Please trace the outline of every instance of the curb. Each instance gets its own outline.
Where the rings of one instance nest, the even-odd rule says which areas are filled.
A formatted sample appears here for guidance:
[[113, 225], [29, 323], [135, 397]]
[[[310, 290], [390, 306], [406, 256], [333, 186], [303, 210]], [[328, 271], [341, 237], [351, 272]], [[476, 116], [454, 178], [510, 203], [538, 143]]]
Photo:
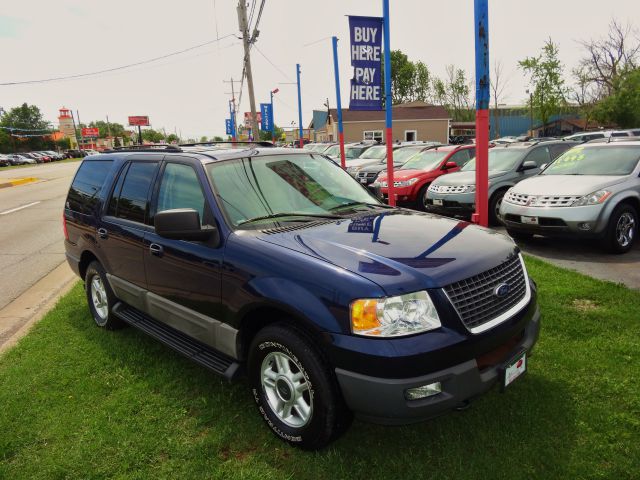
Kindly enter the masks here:
[[78, 278], [65, 261], [39, 280], [15, 299], [0, 310], [0, 355], [13, 346], [23, 337], [27, 334], [33, 325], [43, 318], [46, 313], [53, 308], [60, 298], [69, 291], [75, 285]]
[[24, 177], [26, 178], [21, 178], [9, 179], [8, 181], [0, 183], [0, 188], [4, 188], [16, 186], [34, 182], [38, 181], [38, 178], [34, 177]]

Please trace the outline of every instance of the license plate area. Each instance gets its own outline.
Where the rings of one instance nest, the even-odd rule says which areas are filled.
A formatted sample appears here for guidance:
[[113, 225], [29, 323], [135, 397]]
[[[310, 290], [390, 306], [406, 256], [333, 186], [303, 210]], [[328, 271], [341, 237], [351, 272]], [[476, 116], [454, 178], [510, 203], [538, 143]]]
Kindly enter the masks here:
[[441, 199], [433, 199], [433, 205], [440, 206], [444, 205], [443, 204], [443, 200]]
[[502, 388], [503, 390], [509, 386], [526, 372], [527, 368], [527, 353], [523, 351], [514, 356], [510, 361], [506, 362], [502, 371]]
[[537, 216], [521, 216], [521, 222], [522, 224], [533, 225], [537, 225], [539, 224], [539, 220]]

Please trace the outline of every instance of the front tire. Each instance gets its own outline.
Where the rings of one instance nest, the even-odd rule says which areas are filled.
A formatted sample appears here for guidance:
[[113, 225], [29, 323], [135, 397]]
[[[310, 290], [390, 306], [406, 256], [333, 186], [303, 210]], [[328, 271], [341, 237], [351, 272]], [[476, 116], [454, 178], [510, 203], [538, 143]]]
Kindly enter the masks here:
[[352, 416], [343, 401], [337, 382], [327, 362], [306, 335], [285, 323], [278, 323], [266, 327], [257, 333], [250, 348], [248, 363], [248, 373], [251, 389], [260, 414], [274, 433], [286, 442], [307, 450], [315, 450], [324, 447], [344, 432], [350, 423]]
[[425, 185], [421, 187], [417, 195], [416, 202], [416, 208], [417, 210], [426, 211], [427, 209], [427, 193], [429, 185], [430, 184], [425, 184]]
[[492, 226], [498, 226], [502, 224], [499, 217], [499, 209], [506, 192], [506, 190], [499, 190], [493, 194], [489, 201], [489, 224]]
[[90, 310], [97, 326], [109, 330], [113, 330], [121, 328], [125, 326], [124, 322], [115, 316], [112, 310], [117, 302], [117, 300], [111, 289], [106, 277], [106, 273], [99, 262], [93, 261], [88, 265], [85, 275], [85, 289]]
[[638, 221], [638, 214], [634, 208], [628, 204], [621, 204], [615, 208], [610, 218], [602, 243], [604, 248], [611, 253], [618, 254], [627, 253], [632, 247], [637, 235]]

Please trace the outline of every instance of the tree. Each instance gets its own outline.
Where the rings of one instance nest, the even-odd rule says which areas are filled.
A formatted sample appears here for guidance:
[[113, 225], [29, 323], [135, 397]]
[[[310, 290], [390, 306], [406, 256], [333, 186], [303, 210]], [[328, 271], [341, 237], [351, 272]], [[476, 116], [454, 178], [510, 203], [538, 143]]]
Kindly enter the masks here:
[[220, 136], [214, 136], [213, 139], [213, 141], [217, 142], [221, 142], [225, 140]]
[[166, 142], [169, 143], [179, 143], [179, 138], [176, 134], [172, 133], [166, 137]]
[[552, 116], [560, 112], [566, 101], [567, 90], [562, 76], [563, 72], [563, 66], [558, 57], [558, 47], [550, 38], [545, 44], [540, 55], [536, 57], [528, 57], [518, 63], [528, 77], [533, 88], [533, 92], [530, 103], [537, 117], [541, 120], [544, 132], [546, 135], [546, 126]]
[[639, 67], [640, 59], [640, 39], [631, 40], [633, 29], [630, 24], [624, 26], [614, 19], [610, 23], [608, 35], [604, 38], [596, 39], [580, 42], [587, 52], [580, 62], [580, 69], [587, 84], [593, 84], [596, 88], [599, 97], [610, 95], [615, 87], [616, 77], [624, 72], [629, 72]]
[[[422, 61], [414, 62], [410, 61], [405, 53], [399, 50], [392, 50], [390, 55], [391, 61], [391, 65], [392, 101], [394, 105], [418, 100], [428, 102], [432, 101], [431, 86], [431, 75], [427, 66]], [[384, 65], [383, 63], [381, 74], [381, 87], [384, 92]]]
[[39, 108], [35, 105], [29, 105], [24, 102], [21, 106], [13, 108], [3, 115], [0, 121], [0, 130], [4, 132], [0, 137], [0, 149], [5, 152], [14, 151], [40, 150], [53, 148], [54, 142], [47, 138], [47, 134], [53, 131], [49, 123], [45, 121]]
[[454, 121], [469, 121], [473, 119], [474, 115], [472, 94], [473, 90], [472, 85], [472, 81], [468, 79], [465, 71], [452, 65], [446, 66], [446, 75], [444, 79], [436, 78], [432, 81], [434, 102], [446, 106]]
[[414, 63], [414, 76], [412, 84], [411, 96], [411, 100], [415, 101], [432, 102], [432, 79], [431, 74], [426, 64], [420, 61]]
[[490, 84], [491, 93], [494, 103], [494, 107], [495, 133], [496, 137], [500, 137], [499, 106], [503, 97], [505, 88], [508, 83], [508, 77], [506, 80], [503, 74], [503, 70], [501, 61], [495, 61], [493, 68], [493, 74], [491, 75]]
[[201, 143], [205, 143], [209, 141], [207, 137], [205, 136], [201, 136], [199, 142]]
[[594, 117], [595, 110], [600, 96], [600, 89], [596, 83], [591, 80], [591, 77], [584, 64], [572, 70], [575, 84], [574, 88], [570, 94], [570, 99], [578, 105], [581, 116], [585, 119], [585, 130], [589, 130], [589, 123]]
[[125, 128], [122, 124], [110, 122], [108, 124], [104, 121], [101, 120], [97, 121], [93, 121], [89, 123], [89, 127], [95, 128], [99, 129], [99, 138], [105, 138], [109, 136], [116, 137], [123, 137], [125, 134]]
[[611, 86], [613, 93], [604, 99], [595, 107], [594, 116], [600, 121], [605, 123], [612, 122], [623, 128], [630, 128], [640, 126], [640, 68], [637, 68], [627, 73], [619, 74], [613, 79]]
[[[259, 140], [264, 141], [271, 141], [272, 139], [272, 133], [269, 131], [265, 131], [261, 130], [260, 133]], [[274, 124], [274, 129], [273, 136], [277, 139], [279, 139], [285, 131], [283, 129]]]
[[143, 140], [153, 143], [160, 143], [165, 139], [164, 134], [160, 131], [155, 130], [151, 128], [142, 130], [142, 136]]

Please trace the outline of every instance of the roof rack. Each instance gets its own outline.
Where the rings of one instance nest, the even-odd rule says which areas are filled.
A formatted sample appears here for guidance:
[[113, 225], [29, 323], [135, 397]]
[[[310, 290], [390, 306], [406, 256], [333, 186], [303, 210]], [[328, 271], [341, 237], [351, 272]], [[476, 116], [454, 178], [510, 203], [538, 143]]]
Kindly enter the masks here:
[[264, 147], [272, 147], [276, 146], [271, 142], [267, 141], [210, 141], [206, 142], [185, 143], [179, 144], [180, 147], [187, 146], [211, 145], [222, 144], [227, 144], [252, 145]]
[[164, 151], [177, 152], [182, 152], [182, 150], [179, 146], [168, 144], [149, 144], [145, 145], [134, 145], [123, 147], [115, 147], [111, 149], [105, 150], [105, 152], [126, 152], [130, 151], [141, 152], [139, 151], [147, 152], [151, 151], [152, 152]]

